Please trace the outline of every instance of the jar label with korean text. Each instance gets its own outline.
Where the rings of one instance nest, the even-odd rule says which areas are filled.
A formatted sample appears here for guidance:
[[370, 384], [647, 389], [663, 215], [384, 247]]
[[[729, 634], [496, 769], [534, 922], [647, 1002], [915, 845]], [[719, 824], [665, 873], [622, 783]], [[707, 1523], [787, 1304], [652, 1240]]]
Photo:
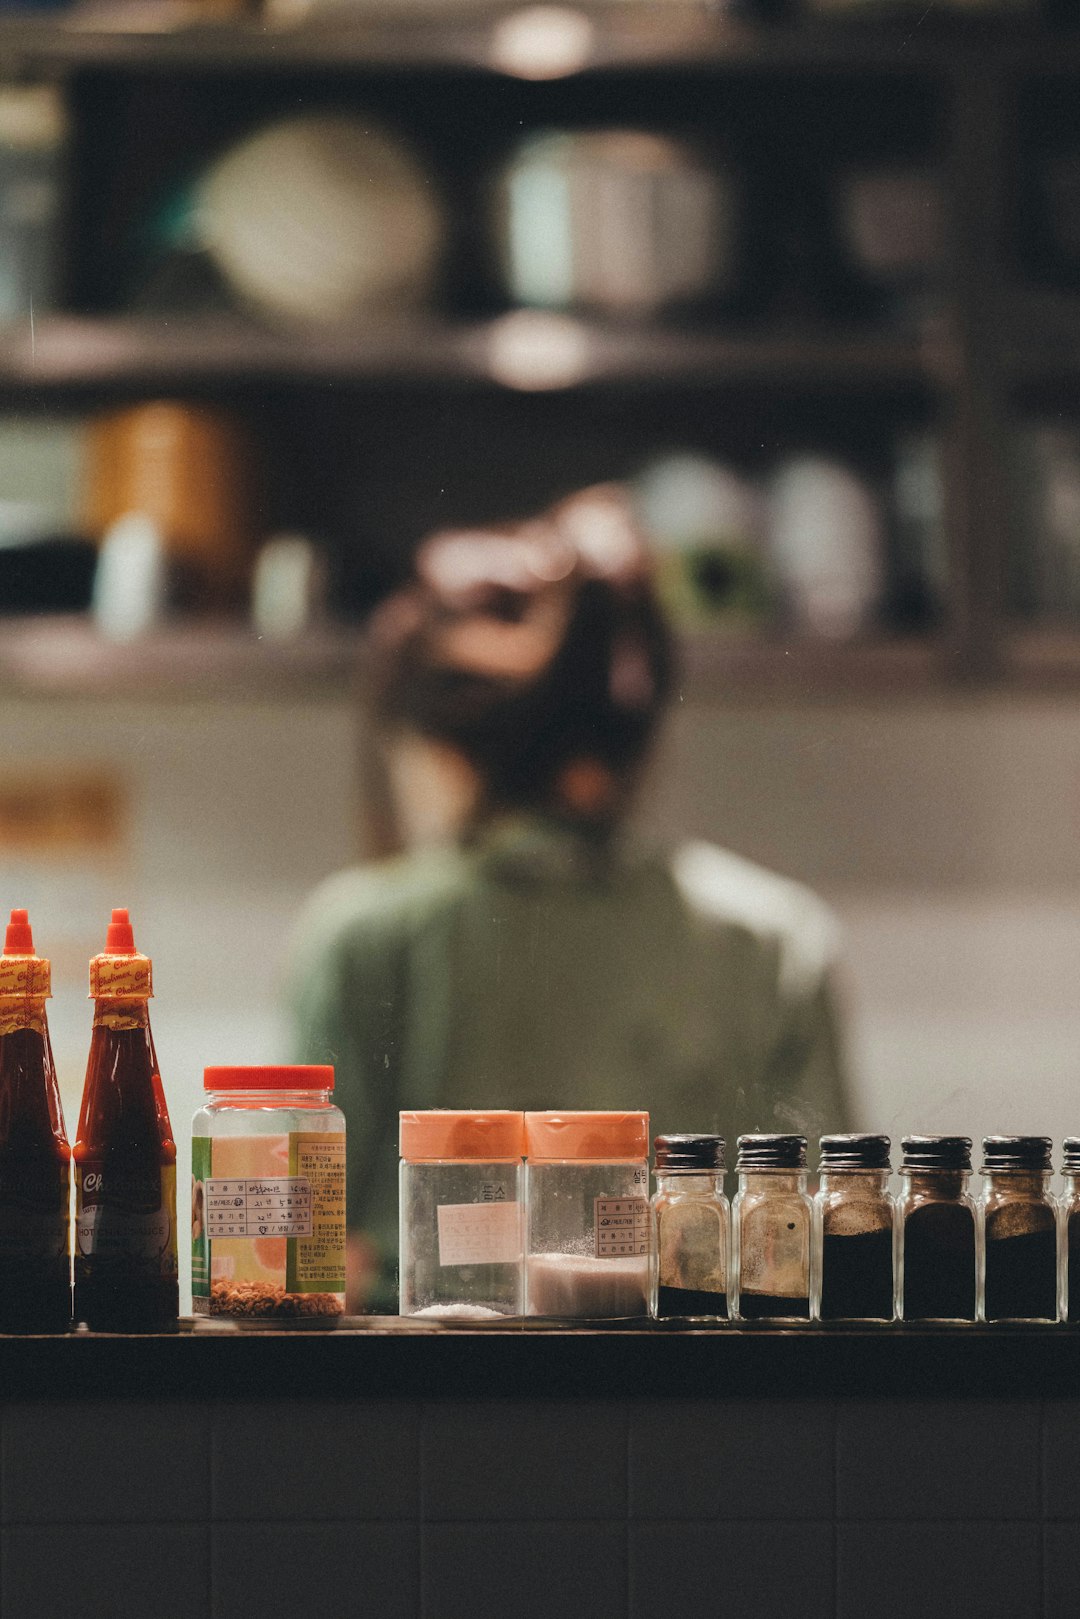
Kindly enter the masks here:
[[193, 1139], [191, 1200], [193, 1309], [195, 1313], [257, 1318], [341, 1314], [344, 1288], [345, 1226], [345, 1137], [343, 1132], [291, 1132], [272, 1135], [197, 1137]]

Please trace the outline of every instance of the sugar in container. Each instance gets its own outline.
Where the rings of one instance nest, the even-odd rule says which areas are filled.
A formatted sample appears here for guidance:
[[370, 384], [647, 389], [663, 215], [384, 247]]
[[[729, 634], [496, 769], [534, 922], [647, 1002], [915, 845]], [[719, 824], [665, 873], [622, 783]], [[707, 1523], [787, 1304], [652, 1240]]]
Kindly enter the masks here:
[[523, 1114], [512, 1111], [429, 1110], [400, 1113], [400, 1314], [479, 1321], [522, 1314], [522, 1194]]
[[650, 1280], [651, 1216], [648, 1195], [649, 1114], [637, 1112], [528, 1112], [524, 1115], [527, 1170], [526, 1307], [528, 1314], [565, 1319], [613, 1319], [647, 1315]]

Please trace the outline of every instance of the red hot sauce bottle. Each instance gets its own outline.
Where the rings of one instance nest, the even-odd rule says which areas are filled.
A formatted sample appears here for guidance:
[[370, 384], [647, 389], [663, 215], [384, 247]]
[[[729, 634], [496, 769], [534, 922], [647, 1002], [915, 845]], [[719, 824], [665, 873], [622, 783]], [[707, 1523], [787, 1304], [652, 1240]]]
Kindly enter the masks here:
[[95, 1000], [94, 1025], [74, 1156], [76, 1181], [74, 1316], [93, 1330], [125, 1332], [176, 1331], [178, 1320], [176, 1205], [176, 1153], [149, 1022], [148, 1002], [152, 995], [152, 962], [136, 951], [127, 909], [113, 910], [104, 952], [90, 962], [90, 996]]
[[69, 1203], [70, 1156], [44, 1006], [51, 993], [50, 961], [36, 956], [27, 911], [12, 909], [0, 962], [0, 1332], [62, 1332], [70, 1327], [71, 1299]]

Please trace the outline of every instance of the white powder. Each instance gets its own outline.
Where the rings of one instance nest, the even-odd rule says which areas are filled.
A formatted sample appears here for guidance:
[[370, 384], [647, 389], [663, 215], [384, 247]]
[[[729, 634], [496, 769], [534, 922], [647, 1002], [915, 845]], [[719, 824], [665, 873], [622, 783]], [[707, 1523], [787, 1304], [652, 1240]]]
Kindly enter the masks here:
[[570, 1318], [609, 1319], [646, 1315], [649, 1274], [649, 1257], [599, 1258], [589, 1255], [547, 1253], [528, 1256], [527, 1265], [528, 1313], [535, 1315]]
[[421, 1317], [454, 1320], [506, 1319], [503, 1312], [491, 1308], [463, 1303], [441, 1305], [432, 1305], [417, 1311], [409, 1312], [410, 1317]]

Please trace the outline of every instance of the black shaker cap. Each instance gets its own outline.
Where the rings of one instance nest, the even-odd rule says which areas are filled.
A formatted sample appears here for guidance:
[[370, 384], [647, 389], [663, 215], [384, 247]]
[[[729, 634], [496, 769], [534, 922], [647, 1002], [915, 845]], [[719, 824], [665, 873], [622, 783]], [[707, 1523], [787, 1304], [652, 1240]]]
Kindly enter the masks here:
[[725, 1165], [725, 1139], [717, 1135], [670, 1134], [657, 1136], [654, 1140], [655, 1166], [657, 1171], [677, 1169], [723, 1172]]
[[1080, 1172], [1080, 1137], [1066, 1137], [1063, 1143], [1063, 1169], [1068, 1172]]
[[1044, 1136], [1003, 1136], [989, 1136], [983, 1139], [983, 1172], [998, 1169], [1048, 1171], [1052, 1169], [1052, 1140]]
[[824, 1170], [844, 1169], [891, 1170], [890, 1152], [891, 1146], [890, 1137], [884, 1134], [848, 1133], [821, 1136], [819, 1167]]
[[738, 1154], [736, 1166], [738, 1170], [764, 1168], [800, 1169], [806, 1166], [807, 1138], [801, 1135], [787, 1134], [749, 1134], [739, 1136], [737, 1144]]
[[913, 1135], [902, 1138], [903, 1159], [901, 1167], [909, 1169], [970, 1170], [972, 1141], [968, 1136], [936, 1135]]

